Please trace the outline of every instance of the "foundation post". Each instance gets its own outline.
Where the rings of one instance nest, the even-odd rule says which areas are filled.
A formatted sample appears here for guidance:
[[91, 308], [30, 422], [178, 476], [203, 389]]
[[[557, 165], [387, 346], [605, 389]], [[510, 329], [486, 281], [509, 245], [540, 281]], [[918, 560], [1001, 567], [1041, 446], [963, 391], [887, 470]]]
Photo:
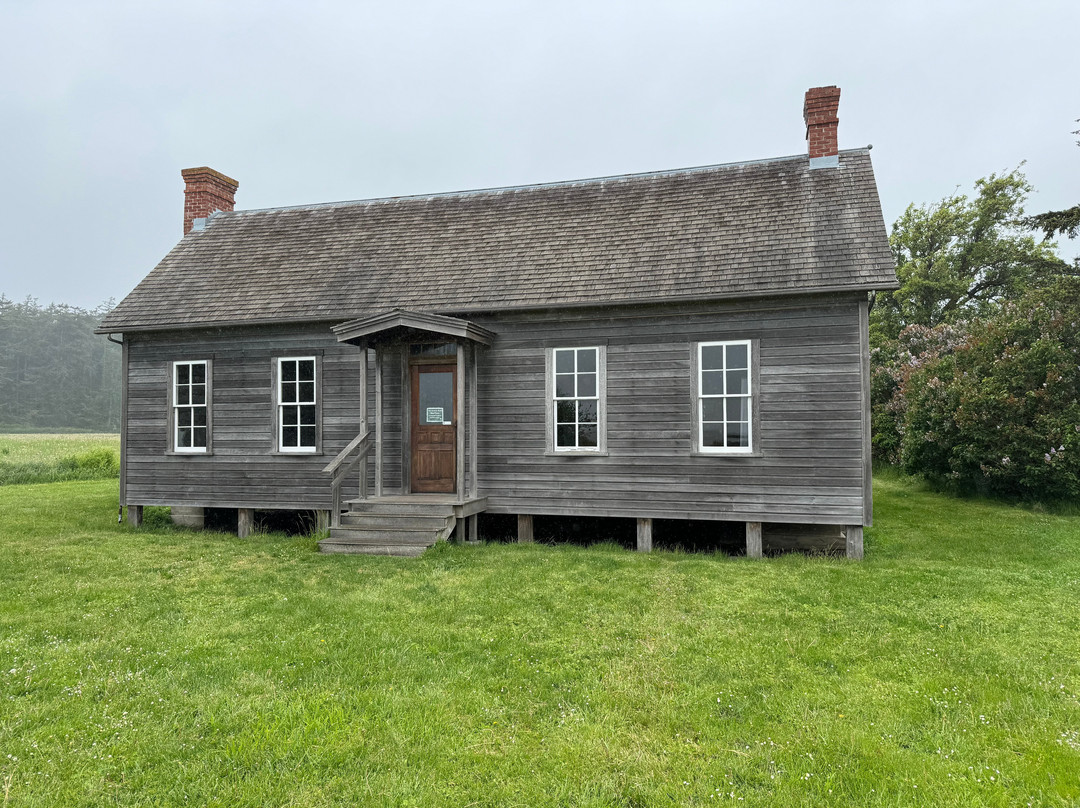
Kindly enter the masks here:
[[653, 548], [653, 538], [652, 534], [653, 520], [650, 518], [637, 518], [637, 550], [641, 552], [651, 552]]
[[746, 538], [746, 554], [748, 558], [761, 558], [763, 555], [762, 526], [762, 522], [746, 522], [745, 534]]
[[845, 527], [846, 545], [846, 554], [849, 559], [858, 560], [862, 560], [864, 555], [863, 548], [863, 526], [859, 525], [849, 525]]
[[517, 541], [520, 543], [530, 543], [534, 541], [533, 532], [533, 520], [532, 515], [524, 514], [518, 514], [518, 521]]
[[246, 538], [253, 532], [254, 522], [254, 509], [248, 508], [240, 508], [237, 512], [238, 517], [237, 526], [237, 534], [239, 538]]
[[129, 524], [133, 527], [140, 527], [143, 521], [143, 506], [139, 505], [129, 505], [127, 508], [127, 519]]

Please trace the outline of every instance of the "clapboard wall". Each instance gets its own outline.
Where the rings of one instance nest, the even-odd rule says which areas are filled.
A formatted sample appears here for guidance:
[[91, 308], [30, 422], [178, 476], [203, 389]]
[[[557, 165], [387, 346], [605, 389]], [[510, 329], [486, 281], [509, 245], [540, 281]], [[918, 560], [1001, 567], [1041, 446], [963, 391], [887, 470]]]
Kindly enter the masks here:
[[[477, 349], [479, 490], [492, 512], [546, 515], [585, 515], [849, 525], [870, 524], [868, 377], [865, 296], [849, 294], [768, 300], [551, 310], [463, 316], [497, 333], [492, 347]], [[305, 325], [133, 334], [126, 336], [126, 427], [122, 494], [127, 504], [310, 509], [330, 507], [330, 485], [321, 469], [357, 434], [361, 425], [361, 350], [335, 341], [327, 323]], [[698, 341], [753, 339], [758, 351], [755, 456], [706, 455], [694, 453], [692, 351]], [[607, 456], [545, 455], [545, 349], [600, 345], [607, 349]], [[276, 356], [320, 355], [322, 361], [322, 452], [317, 455], [274, 455], [271, 365]], [[167, 454], [167, 391], [172, 360], [213, 359], [213, 456]], [[386, 493], [402, 490], [402, 352], [390, 348], [384, 358], [383, 482]], [[369, 361], [368, 424], [374, 426], [374, 363]]]
[[[494, 347], [479, 354], [479, 481], [491, 512], [561, 515], [598, 515], [826, 524], [870, 524], [868, 392], [865, 295], [782, 300], [531, 312], [469, 318], [498, 334]], [[692, 350], [697, 341], [755, 339], [759, 352], [757, 457], [695, 454], [692, 439]], [[607, 346], [607, 456], [545, 456], [545, 349], [549, 347]]]
[[[127, 353], [126, 388], [126, 433], [124, 437], [124, 497], [127, 504], [297, 509], [324, 509], [330, 507], [330, 483], [320, 470], [360, 431], [361, 353], [355, 346], [338, 344], [326, 324], [304, 326], [162, 332], [126, 335]], [[277, 357], [312, 355], [321, 357], [321, 452], [317, 454], [274, 454], [272, 364]], [[173, 360], [213, 360], [212, 455], [168, 454], [168, 387]]]

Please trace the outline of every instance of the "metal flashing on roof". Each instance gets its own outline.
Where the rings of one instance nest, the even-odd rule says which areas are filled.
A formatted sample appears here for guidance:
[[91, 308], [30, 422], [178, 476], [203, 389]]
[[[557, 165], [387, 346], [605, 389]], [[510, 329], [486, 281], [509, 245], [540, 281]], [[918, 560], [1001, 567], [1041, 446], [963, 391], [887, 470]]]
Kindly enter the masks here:
[[821, 156], [809, 158], [809, 169], [835, 168], [839, 166], [839, 154]]

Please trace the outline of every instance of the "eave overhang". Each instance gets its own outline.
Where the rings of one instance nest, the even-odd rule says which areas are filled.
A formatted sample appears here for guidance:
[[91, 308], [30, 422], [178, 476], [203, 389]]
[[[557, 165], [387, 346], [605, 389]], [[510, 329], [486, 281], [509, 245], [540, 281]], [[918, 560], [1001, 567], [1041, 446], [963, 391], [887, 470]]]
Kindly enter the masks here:
[[395, 309], [388, 312], [339, 324], [330, 328], [340, 342], [363, 344], [381, 341], [392, 336], [391, 332], [420, 332], [458, 340], [465, 340], [491, 347], [496, 333], [468, 321], [458, 318], [428, 313]]

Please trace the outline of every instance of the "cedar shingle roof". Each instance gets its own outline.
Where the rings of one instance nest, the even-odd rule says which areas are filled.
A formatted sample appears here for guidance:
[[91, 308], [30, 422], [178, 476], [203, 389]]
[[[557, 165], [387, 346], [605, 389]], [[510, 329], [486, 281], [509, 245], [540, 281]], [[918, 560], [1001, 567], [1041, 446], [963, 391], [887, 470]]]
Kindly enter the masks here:
[[807, 156], [537, 186], [216, 214], [202, 231], [191, 231], [102, 322], [101, 332], [287, 320], [346, 320], [396, 308], [453, 314], [520, 308], [773, 295], [847, 289], [895, 288], [896, 278], [868, 151], [842, 151], [838, 168], [810, 170]]

